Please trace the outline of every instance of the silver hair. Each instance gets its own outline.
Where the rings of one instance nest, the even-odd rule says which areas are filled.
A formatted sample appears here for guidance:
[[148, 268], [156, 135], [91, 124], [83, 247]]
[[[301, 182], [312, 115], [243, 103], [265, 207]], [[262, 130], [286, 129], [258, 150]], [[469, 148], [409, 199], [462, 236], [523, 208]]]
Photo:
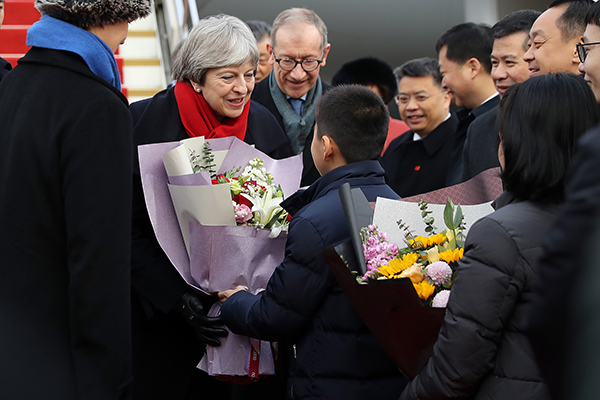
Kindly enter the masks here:
[[321, 36], [321, 51], [324, 51], [328, 42], [327, 35], [327, 30], [326, 26], [320, 17], [312, 10], [301, 8], [291, 8], [280, 13], [275, 19], [272, 26], [271, 39], [272, 47], [276, 48], [276, 34], [279, 28], [285, 25], [291, 24], [295, 22], [303, 22], [315, 26], [318, 30]]
[[222, 14], [203, 18], [193, 27], [173, 62], [172, 70], [173, 78], [178, 81], [192, 80], [203, 85], [205, 73], [210, 69], [233, 66], [238, 67], [250, 62], [256, 70], [260, 56], [255, 39], [249, 27], [241, 20], [232, 16]]

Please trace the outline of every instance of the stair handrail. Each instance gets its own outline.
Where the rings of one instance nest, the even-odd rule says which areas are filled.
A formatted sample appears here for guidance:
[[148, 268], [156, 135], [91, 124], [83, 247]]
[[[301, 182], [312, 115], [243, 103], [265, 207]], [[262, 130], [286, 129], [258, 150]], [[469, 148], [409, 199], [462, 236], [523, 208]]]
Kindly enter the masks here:
[[175, 49], [177, 45], [187, 37], [190, 30], [199, 20], [198, 8], [195, 0], [160, 0], [155, 2], [157, 14], [157, 19], [163, 19], [164, 23], [163, 28], [158, 30], [161, 37], [161, 47], [163, 50], [163, 60], [165, 60], [165, 73], [170, 81], [171, 52]]

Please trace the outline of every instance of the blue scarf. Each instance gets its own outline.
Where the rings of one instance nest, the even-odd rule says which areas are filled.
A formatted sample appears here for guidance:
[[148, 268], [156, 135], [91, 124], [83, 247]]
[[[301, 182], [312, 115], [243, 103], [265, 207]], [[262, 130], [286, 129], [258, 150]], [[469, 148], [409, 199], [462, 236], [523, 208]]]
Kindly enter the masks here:
[[27, 45], [57, 50], [69, 51], [80, 55], [93, 73], [102, 78], [114, 86], [120, 91], [121, 89], [121, 82], [119, 73], [115, 58], [113, 53], [109, 46], [97, 36], [76, 26], [55, 18], [46, 15], [42, 15], [41, 19], [37, 22], [28, 30], [27, 39]]

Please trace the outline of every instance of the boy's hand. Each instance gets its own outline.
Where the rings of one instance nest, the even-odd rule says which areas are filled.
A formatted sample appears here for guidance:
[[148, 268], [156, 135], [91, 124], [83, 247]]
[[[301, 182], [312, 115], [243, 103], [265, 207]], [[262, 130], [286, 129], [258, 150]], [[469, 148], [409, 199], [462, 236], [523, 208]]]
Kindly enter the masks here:
[[232, 289], [224, 291], [218, 293], [219, 301], [220, 304], [223, 304], [230, 296], [239, 291], [243, 290], [247, 291], [247, 288], [243, 286], [238, 286], [234, 289]]

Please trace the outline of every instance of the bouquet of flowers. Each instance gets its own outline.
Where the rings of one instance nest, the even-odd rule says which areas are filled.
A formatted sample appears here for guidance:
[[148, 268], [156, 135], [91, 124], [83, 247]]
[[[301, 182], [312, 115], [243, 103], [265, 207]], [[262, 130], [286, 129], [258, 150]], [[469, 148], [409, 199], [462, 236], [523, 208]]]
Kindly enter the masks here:
[[[199, 288], [212, 293], [240, 285], [248, 287], [250, 293], [257, 294], [264, 290], [274, 269], [283, 259], [286, 239], [287, 215], [280, 206], [284, 193], [292, 194], [299, 188], [302, 168], [300, 155], [276, 161], [235, 137], [213, 139], [193, 138], [180, 142], [158, 143], [138, 147], [140, 171], [148, 213], [157, 239], [165, 253], [180, 274], [192, 288]], [[276, 344], [252, 339], [230, 333], [222, 339], [220, 347], [209, 347], [199, 366], [211, 376], [250, 376], [269, 375], [275, 372]], [[208, 315], [217, 315], [220, 307], [215, 304]]]
[[281, 185], [274, 185], [274, 176], [265, 169], [263, 159], [257, 157], [251, 160], [240, 174], [241, 167], [234, 168], [221, 174], [216, 174], [214, 167], [215, 158], [213, 154], [209, 143], [205, 141], [202, 158], [196, 154], [195, 150], [191, 149], [189, 158], [194, 173], [207, 170], [210, 174], [212, 184], [229, 184], [235, 220], [238, 226], [252, 226], [258, 229], [271, 229], [271, 238], [277, 237], [282, 231], [287, 232], [290, 216], [280, 205], [284, 198]]
[[399, 228], [405, 228], [405, 242], [407, 246], [399, 249], [397, 244], [389, 242], [387, 234], [379, 231], [377, 226], [372, 224], [362, 228], [360, 233], [368, 271], [359, 279], [363, 282], [390, 279], [409, 278], [424, 305], [441, 308], [446, 306], [454, 279], [459, 259], [464, 255], [464, 226], [462, 210], [460, 206], [455, 207], [452, 201], [448, 199], [444, 211], [444, 221], [447, 228], [441, 232], [436, 234], [435, 220], [428, 208], [428, 204], [424, 199], [418, 203], [428, 236], [413, 235], [408, 228], [402, 221], [398, 221]]
[[[419, 373], [430, 357], [445, 315], [445, 305], [454, 279], [458, 260], [462, 257], [464, 242], [468, 227], [481, 217], [493, 211], [490, 202], [502, 193], [502, 184], [497, 170], [489, 170], [464, 183], [406, 199], [396, 200], [378, 198], [373, 210], [360, 190], [347, 188], [349, 194], [344, 195], [344, 189], [340, 187], [340, 196], [350, 231], [351, 240], [325, 250], [324, 255], [333, 274], [351, 303], [367, 326], [404, 375], [411, 379]], [[439, 232], [434, 225], [436, 221], [444, 220], [445, 229]], [[416, 231], [407, 231], [409, 226]]]

